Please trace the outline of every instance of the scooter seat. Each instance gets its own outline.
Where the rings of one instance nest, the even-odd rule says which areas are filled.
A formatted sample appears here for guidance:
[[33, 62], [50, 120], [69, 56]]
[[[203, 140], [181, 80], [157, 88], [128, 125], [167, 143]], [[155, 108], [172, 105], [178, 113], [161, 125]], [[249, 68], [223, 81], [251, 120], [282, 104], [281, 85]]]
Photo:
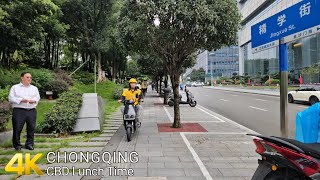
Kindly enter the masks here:
[[308, 143], [310, 144], [300, 142], [293, 139], [289, 139], [285, 138], [277, 137], [278, 138], [288, 142], [298, 147], [304, 151], [309, 155], [318, 159], [320, 159], [320, 143]]

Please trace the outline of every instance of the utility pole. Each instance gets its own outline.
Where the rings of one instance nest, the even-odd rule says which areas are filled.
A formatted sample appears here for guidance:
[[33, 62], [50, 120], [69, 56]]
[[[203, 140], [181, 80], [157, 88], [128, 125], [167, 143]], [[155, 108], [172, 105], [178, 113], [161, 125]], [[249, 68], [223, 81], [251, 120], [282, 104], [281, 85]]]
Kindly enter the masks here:
[[210, 72], [211, 76], [211, 86], [213, 86], [213, 76], [212, 65], [212, 61], [210, 61], [211, 73]]

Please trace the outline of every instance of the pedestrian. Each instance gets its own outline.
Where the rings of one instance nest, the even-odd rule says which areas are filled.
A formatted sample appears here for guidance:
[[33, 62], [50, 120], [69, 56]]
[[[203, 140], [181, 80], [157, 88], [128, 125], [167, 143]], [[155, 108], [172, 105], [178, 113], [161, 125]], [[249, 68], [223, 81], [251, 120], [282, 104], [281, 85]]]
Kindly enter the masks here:
[[146, 95], [147, 91], [147, 84], [145, 80], [143, 80], [141, 86], [142, 92], [144, 97]]
[[153, 81], [151, 85], [152, 87], [152, 91], [154, 91], [155, 87], [155, 83]]
[[26, 123], [27, 139], [25, 144], [25, 148], [30, 150], [34, 150], [34, 132], [36, 124], [36, 116], [37, 114], [36, 107], [40, 99], [38, 88], [32, 85], [31, 86], [32, 77], [29, 72], [22, 72], [21, 75], [21, 82], [11, 87], [9, 95], [9, 100], [13, 108], [12, 117], [12, 121], [13, 133], [12, 140], [13, 146], [16, 150], [20, 151], [22, 146], [20, 143], [20, 135], [25, 123]]

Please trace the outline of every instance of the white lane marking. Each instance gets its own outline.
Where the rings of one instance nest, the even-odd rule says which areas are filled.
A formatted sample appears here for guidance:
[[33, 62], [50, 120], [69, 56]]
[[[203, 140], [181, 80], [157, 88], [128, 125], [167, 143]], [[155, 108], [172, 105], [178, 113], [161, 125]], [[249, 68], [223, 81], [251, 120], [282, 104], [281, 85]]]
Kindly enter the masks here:
[[197, 108], [203, 112], [213, 117], [221, 122], [226, 122], [220, 118], [216, 116], [211, 113], [210, 113], [202, 108], [201, 108], [197, 106], [195, 107]]
[[159, 97], [159, 102], [162, 103], [163, 103], [162, 100], [163, 99]]
[[250, 108], [258, 110], [267, 112], [269, 110], [267, 110], [260, 108], [252, 106], [249, 106]]
[[223, 119], [224, 122], [227, 122], [237, 126], [242, 129], [248, 132], [248, 133], [257, 134], [261, 134], [257, 132], [252, 130], [252, 129], [246, 127], [234, 121], [223, 116], [208, 109], [200, 105], [197, 105], [197, 107], [201, 107], [204, 110], [217, 117], [220, 117], [221, 121]]
[[268, 100], [260, 99], [256, 99], [254, 100], [260, 101], [264, 101], [264, 102]]
[[230, 100], [220, 99], [220, 101], [228, 102]]
[[173, 118], [165, 106], [163, 106], [164, 109], [166, 113], [169, 118], [170, 122], [173, 122], [175, 120]]
[[195, 151], [190, 144], [190, 143], [186, 137], [184, 133], [181, 132], [180, 134], [183, 140], [187, 146], [193, 157], [196, 162], [200, 168], [200, 169], [202, 173], [205, 177], [208, 180], [213, 180], [211, 176], [201, 160]]
[[220, 121], [186, 121], [184, 120], [185, 123], [224, 123]]
[[184, 132], [184, 134], [201, 134], [199, 135], [204, 134], [209, 134], [216, 135], [214, 134], [221, 135], [245, 135], [248, 133], [246, 132]]

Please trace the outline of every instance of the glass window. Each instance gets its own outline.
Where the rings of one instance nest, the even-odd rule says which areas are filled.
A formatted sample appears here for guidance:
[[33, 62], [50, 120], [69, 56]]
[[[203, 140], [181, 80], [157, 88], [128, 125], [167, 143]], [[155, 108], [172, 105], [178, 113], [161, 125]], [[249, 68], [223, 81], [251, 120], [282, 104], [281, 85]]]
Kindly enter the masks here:
[[308, 84], [311, 83], [318, 83], [320, 78], [319, 77], [319, 70], [320, 56], [319, 58], [320, 47], [319, 40], [320, 34], [304, 38], [288, 44], [288, 53], [289, 63], [290, 77], [292, 82], [298, 83], [299, 81], [300, 76], [301, 74], [303, 78], [303, 82]]

